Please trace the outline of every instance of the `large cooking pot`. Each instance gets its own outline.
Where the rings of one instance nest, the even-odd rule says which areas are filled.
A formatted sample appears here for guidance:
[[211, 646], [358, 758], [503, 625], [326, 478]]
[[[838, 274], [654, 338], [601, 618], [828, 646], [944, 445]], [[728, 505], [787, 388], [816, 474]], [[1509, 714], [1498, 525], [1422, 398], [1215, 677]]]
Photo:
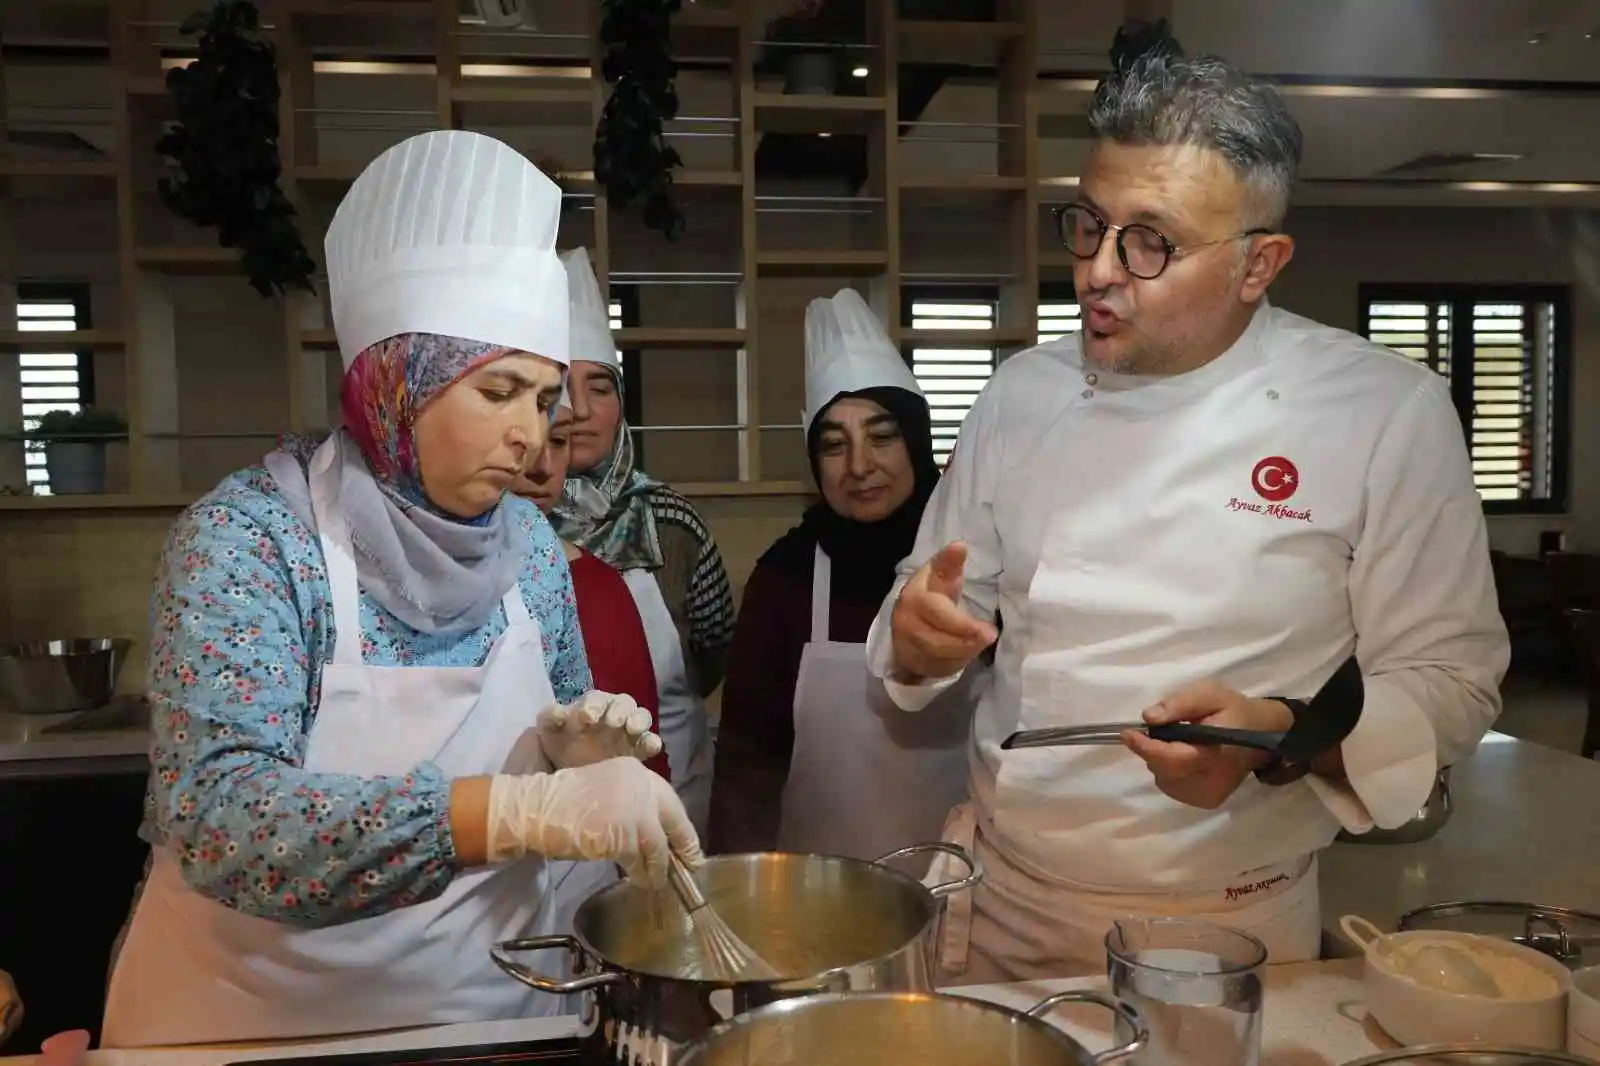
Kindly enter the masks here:
[[1390, 1050], [1350, 1063], [1346, 1066], [1594, 1066], [1587, 1058], [1560, 1051], [1490, 1047], [1483, 1045], [1453, 1044], [1420, 1046]]
[[[733, 931], [782, 976], [774, 981], [733, 983], [701, 980], [696, 976], [693, 926], [673, 892], [623, 881], [598, 891], [577, 907], [573, 934], [518, 939], [497, 944], [491, 954], [498, 967], [534, 989], [558, 996], [591, 990], [595, 997], [585, 1008], [580, 1037], [588, 1061], [662, 1064], [725, 1019], [785, 998], [846, 991], [921, 991], [931, 989], [943, 898], [976, 885], [983, 875], [972, 855], [950, 843], [914, 845], [868, 862], [844, 857], [781, 853], [713, 856], [694, 876], [705, 897]], [[968, 867], [968, 876], [930, 887], [884, 863], [935, 851], [954, 855]], [[573, 977], [564, 981], [538, 972], [512, 959], [511, 954], [562, 948], [570, 953]]]
[[[884, 1066], [901, 1063], [925, 1066], [1101, 1066], [1125, 1060], [1145, 1048], [1149, 1031], [1135, 1007], [1094, 991], [1070, 991], [1051, 995], [1023, 1013], [997, 1004], [950, 995], [915, 993], [852, 993], [823, 995], [779, 1002], [725, 1022], [684, 1051], [678, 1066]], [[1053, 1007], [1066, 1002], [1089, 1002], [1116, 1012], [1133, 1035], [1131, 1041], [1095, 1055], [1069, 1035], [1041, 1020]]]
[[1574, 970], [1600, 963], [1600, 914], [1559, 906], [1548, 906], [1526, 902], [1487, 900], [1458, 900], [1429, 905], [1406, 912], [1399, 919], [1397, 929], [1402, 932], [1423, 929], [1440, 929], [1501, 937], [1545, 953]]
[[1392, 829], [1372, 829], [1364, 833], [1354, 834], [1341, 830], [1337, 837], [1337, 841], [1358, 844], [1408, 844], [1422, 842], [1435, 836], [1449, 820], [1453, 811], [1453, 802], [1450, 783], [1451, 767], [1444, 767], [1438, 771], [1434, 785], [1420, 810], [1405, 822]]

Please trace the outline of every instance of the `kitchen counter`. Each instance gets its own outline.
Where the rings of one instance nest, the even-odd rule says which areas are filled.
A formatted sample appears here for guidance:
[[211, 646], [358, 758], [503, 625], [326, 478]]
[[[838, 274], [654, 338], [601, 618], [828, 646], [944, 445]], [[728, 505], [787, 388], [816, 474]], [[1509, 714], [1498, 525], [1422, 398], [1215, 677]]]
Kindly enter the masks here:
[[1335, 933], [1340, 915], [1357, 912], [1384, 929], [1392, 929], [1402, 913], [1429, 904], [1462, 899], [1519, 901], [1600, 912], [1600, 818], [1600, 762], [1491, 732], [1473, 757], [1454, 768], [1452, 775], [1453, 816], [1434, 838], [1414, 844], [1335, 843], [1320, 859], [1320, 890], [1325, 930]]
[[[1394, 1045], [1373, 1026], [1362, 1007], [1358, 964], [1351, 959], [1267, 968], [1263, 1066], [1337, 1066]], [[576, 1018], [560, 1018], [459, 1025], [310, 1043], [196, 1048], [175, 1050], [99, 1051], [88, 1055], [88, 1066], [215, 1066], [252, 1059], [417, 1048], [454, 1047], [561, 1037], [576, 1031]], [[976, 986], [953, 990], [960, 994], [1025, 1009], [1052, 992], [1076, 988], [1105, 988], [1103, 977], [1010, 985]], [[1111, 1044], [1111, 1017], [1104, 1009], [1073, 1004], [1050, 1014], [1050, 1020], [1095, 1051]], [[4, 1066], [25, 1066], [35, 1061], [33, 1057], [0, 1059]]]
[[[1320, 859], [1320, 884], [1324, 922], [1333, 948], [1345, 947], [1336, 925], [1342, 913], [1359, 913], [1387, 930], [1408, 909], [1460, 898], [1519, 900], [1600, 912], [1600, 819], [1600, 763], [1492, 732], [1473, 758], [1455, 768], [1452, 783], [1455, 810], [1449, 823], [1431, 840], [1409, 845], [1335, 844]], [[1268, 1048], [1283, 1048], [1279, 1061], [1288, 1066], [1343, 1063], [1376, 1049], [1382, 1037], [1364, 1023], [1350, 961], [1333, 963], [1271, 970], [1267, 1024]], [[438, 1029], [342, 1040], [316, 1046], [323, 1051], [456, 1045], [562, 1036], [571, 1022], [529, 1022]], [[145, 730], [68, 736], [11, 741], [0, 731], [0, 780], [19, 748], [26, 753], [11, 766], [38, 766], [50, 760], [106, 765], [106, 752], [144, 751]], [[96, 1054], [96, 1064], [139, 1066], [158, 1061], [180, 1066], [196, 1066], [283, 1055], [283, 1048]], [[1071, 982], [963, 991], [1024, 1007]], [[1083, 1027], [1086, 1043], [1109, 1023], [1091, 1008], [1070, 1008], [1054, 1016]], [[125, 909], [124, 892], [115, 909], [112, 933]], [[1323, 1057], [1294, 1049], [1317, 1048]]]
[[27, 716], [0, 713], [0, 780], [65, 777], [147, 772], [149, 739], [148, 710], [143, 701], [135, 697], [118, 698], [103, 708], [69, 715]]

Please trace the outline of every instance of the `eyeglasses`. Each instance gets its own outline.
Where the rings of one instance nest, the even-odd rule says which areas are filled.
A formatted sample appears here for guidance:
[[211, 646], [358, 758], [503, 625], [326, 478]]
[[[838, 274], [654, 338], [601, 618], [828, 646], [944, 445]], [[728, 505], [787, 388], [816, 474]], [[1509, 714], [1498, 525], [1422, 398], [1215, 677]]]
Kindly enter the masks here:
[[1147, 225], [1136, 223], [1123, 226], [1112, 225], [1095, 210], [1083, 204], [1070, 204], [1054, 210], [1061, 242], [1075, 258], [1086, 260], [1098, 255], [1106, 232], [1115, 232], [1118, 259], [1127, 272], [1140, 280], [1151, 280], [1161, 275], [1172, 259], [1195, 250], [1274, 231], [1266, 228], [1256, 228], [1224, 238], [1182, 246], [1175, 245], [1162, 233]]

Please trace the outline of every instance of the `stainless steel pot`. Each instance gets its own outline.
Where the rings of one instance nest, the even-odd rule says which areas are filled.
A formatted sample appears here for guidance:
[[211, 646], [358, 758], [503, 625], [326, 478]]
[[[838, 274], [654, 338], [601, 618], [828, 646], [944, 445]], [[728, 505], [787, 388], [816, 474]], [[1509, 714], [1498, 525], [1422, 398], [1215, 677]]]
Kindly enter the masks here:
[[1437, 903], [1406, 912], [1399, 919], [1396, 930], [1442, 929], [1501, 937], [1538, 950], [1574, 969], [1600, 963], [1600, 914], [1568, 908], [1513, 901], [1480, 900]]
[[[777, 1003], [727, 1021], [685, 1050], [678, 1066], [880, 1066], [897, 1063], [931, 1066], [1101, 1066], [1126, 1060], [1146, 1047], [1149, 1032], [1135, 1007], [1094, 991], [1069, 991], [1050, 996], [1025, 1012], [978, 1000], [943, 994], [895, 993], [852, 993], [816, 996]], [[1070, 1036], [1041, 1019], [1058, 1005], [1069, 1002], [1093, 1003], [1116, 1013], [1134, 1035], [1130, 1041], [1102, 1053], [1091, 1053]]]
[[[783, 976], [779, 981], [728, 983], [695, 979], [693, 928], [676, 896], [669, 889], [653, 890], [627, 881], [610, 886], [587, 898], [576, 910], [573, 934], [518, 939], [496, 944], [491, 956], [502, 970], [536, 990], [554, 995], [593, 992], [584, 1014], [581, 1037], [587, 1061], [651, 1064], [669, 1063], [681, 1048], [727, 1018], [785, 998], [845, 991], [923, 991], [931, 988], [943, 898], [978, 884], [983, 874], [970, 854], [956, 845], [937, 843], [907, 847], [870, 862], [841, 857], [780, 853], [728, 855], [711, 858], [694, 876], [704, 895], [735, 933]], [[931, 887], [883, 863], [936, 851], [954, 855], [968, 867], [968, 876]], [[513, 960], [512, 954], [562, 948], [570, 954], [573, 978], [561, 981]]]
[[1355, 835], [1341, 830], [1337, 838], [1341, 842], [1364, 844], [1404, 844], [1420, 842], [1431, 838], [1438, 833], [1449, 820], [1454, 808], [1450, 788], [1450, 767], [1445, 767], [1439, 771], [1434, 785], [1423, 807], [1407, 821], [1392, 829], [1375, 829]]
[[1345, 1066], [1595, 1066], [1590, 1060], [1561, 1051], [1490, 1047], [1482, 1045], [1453, 1044], [1420, 1046], [1394, 1049], [1350, 1063]]

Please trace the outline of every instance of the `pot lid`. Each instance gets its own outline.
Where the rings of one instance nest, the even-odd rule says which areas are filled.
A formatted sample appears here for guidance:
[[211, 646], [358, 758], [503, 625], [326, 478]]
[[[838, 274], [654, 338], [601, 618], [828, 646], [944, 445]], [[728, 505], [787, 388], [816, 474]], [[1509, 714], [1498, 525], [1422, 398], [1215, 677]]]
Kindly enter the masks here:
[[1348, 1063], [1344, 1066], [1456, 1066], [1595, 1066], [1591, 1061], [1565, 1052], [1511, 1048], [1500, 1048], [1477, 1045], [1453, 1044], [1420, 1046], [1396, 1049]]
[[[932, 1066], [1006, 1062], [1018, 1066], [1089, 1066], [1126, 1060], [1131, 1048], [1095, 1055], [1064, 1031], [1037, 1017], [1000, 1004], [948, 994], [916, 992], [842, 992], [785, 998], [725, 1021], [683, 1050], [680, 1066], [819, 1066], [877, 1066], [894, 1061]], [[1054, 996], [1033, 1009], [1049, 1008]]]
[[1397, 923], [1397, 930], [1441, 929], [1500, 937], [1535, 948], [1558, 958], [1575, 959], [1586, 950], [1600, 947], [1600, 914], [1561, 906], [1549, 906], [1530, 902], [1494, 900], [1461, 900], [1433, 904], [1406, 912]]
[[1600, 914], [1567, 907], [1520, 901], [1486, 900], [1456, 900], [1426, 905], [1407, 912], [1402, 917], [1402, 922], [1413, 918], [1434, 920], [1461, 917], [1500, 915], [1523, 917], [1536, 912], [1600, 925]]

